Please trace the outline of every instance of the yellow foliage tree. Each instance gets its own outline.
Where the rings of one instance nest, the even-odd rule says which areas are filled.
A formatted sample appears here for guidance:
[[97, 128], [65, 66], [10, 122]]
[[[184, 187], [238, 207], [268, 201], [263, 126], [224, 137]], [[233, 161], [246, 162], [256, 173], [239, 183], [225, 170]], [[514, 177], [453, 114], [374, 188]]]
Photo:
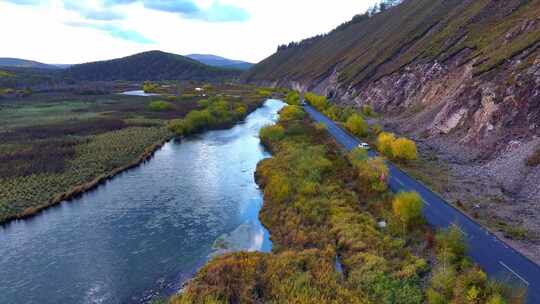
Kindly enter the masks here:
[[347, 119], [346, 126], [347, 130], [357, 136], [363, 137], [367, 136], [369, 128], [368, 124], [365, 121], [361, 116], [357, 114], [353, 114]]
[[404, 225], [404, 227], [410, 227], [417, 222], [422, 218], [423, 202], [419, 194], [415, 192], [399, 192], [395, 197], [392, 204], [392, 209], [394, 214]]
[[291, 105], [284, 107], [280, 112], [280, 121], [300, 120], [304, 118], [305, 114], [304, 110], [299, 106], [295, 105]]
[[384, 132], [383, 132], [378, 135], [376, 144], [379, 151], [379, 152], [388, 157], [392, 157], [392, 144], [396, 139], [394, 135], [395, 134]]
[[265, 189], [268, 193], [272, 199], [278, 202], [282, 202], [286, 200], [289, 196], [290, 192], [289, 181], [286, 177], [279, 175], [272, 175], [269, 182]]
[[296, 91], [292, 91], [288, 93], [286, 97], [286, 102], [290, 105], [300, 105], [300, 96], [298, 92]]
[[399, 161], [406, 162], [418, 159], [417, 158], [417, 150], [416, 143], [409, 139], [403, 138], [399, 138], [391, 143], [391, 149], [393, 158]]
[[328, 103], [326, 97], [322, 96], [309, 92], [304, 95], [304, 97], [307, 102], [319, 111], [323, 111], [328, 107]]

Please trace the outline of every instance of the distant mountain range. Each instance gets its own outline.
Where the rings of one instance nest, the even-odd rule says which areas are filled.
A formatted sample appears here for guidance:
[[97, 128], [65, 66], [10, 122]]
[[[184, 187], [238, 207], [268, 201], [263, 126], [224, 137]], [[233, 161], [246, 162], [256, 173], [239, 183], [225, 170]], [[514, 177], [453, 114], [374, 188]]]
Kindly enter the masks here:
[[0, 58], [0, 67], [22, 68], [26, 68], [49, 69], [59, 69], [68, 67], [71, 65], [65, 65], [47, 64], [35, 61], [23, 59], [15, 58]]
[[40, 86], [41, 82], [52, 83], [61, 83], [75, 81], [111, 81], [120, 80], [131, 81], [162, 80], [185, 80], [210, 81], [227, 79], [239, 77], [243, 71], [248, 69], [253, 64], [212, 55], [193, 55], [185, 56], [159, 51], [150, 51], [116, 59], [71, 65], [63, 64], [47, 64], [35, 61], [16, 58], [0, 58], [0, 68], [11, 72], [13, 77], [3, 79], [1, 85], [13, 87], [33, 87]]
[[229, 78], [239, 76], [242, 72], [237, 69], [219, 67], [207, 65], [200, 62], [184, 56], [158, 51], [150, 51], [122, 58], [74, 65], [66, 69], [65, 76], [74, 80], [83, 81], [106, 81], [121, 80], [132, 81], [155, 80], [212, 80]]
[[218, 67], [229, 68], [241, 70], [247, 70], [255, 64], [247, 62], [238, 60], [233, 60], [226, 58], [214, 55], [204, 54], [191, 54], [185, 56], [195, 60], [196, 60], [207, 65]]

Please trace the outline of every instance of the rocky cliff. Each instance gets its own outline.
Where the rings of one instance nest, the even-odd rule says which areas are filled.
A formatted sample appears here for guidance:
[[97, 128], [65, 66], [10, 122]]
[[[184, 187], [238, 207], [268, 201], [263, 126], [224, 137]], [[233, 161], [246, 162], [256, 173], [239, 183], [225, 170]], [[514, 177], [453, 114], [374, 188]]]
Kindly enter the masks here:
[[361, 15], [329, 33], [286, 46], [244, 75], [245, 80], [277, 86], [286, 86], [303, 91], [314, 91], [329, 96], [336, 103], [358, 106], [369, 104], [383, 115], [382, 123], [389, 129], [414, 137], [425, 151], [433, 151], [450, 167], [451, 177], [444, 195], [451, 201], [460, 201], [465, 209], [496, 220], [492, 226], [519, 227], [519, 233], [504, 233], [507, 237], [522, 240], [514, 244], [540, 262], [540, 247], [531, 244], [538, 243], [540, 228], [540, 167], [526, 166], [526, 159], [540, 147], [540, 1], [534, 0], [407, 0], [398, 6], [373, 16]]

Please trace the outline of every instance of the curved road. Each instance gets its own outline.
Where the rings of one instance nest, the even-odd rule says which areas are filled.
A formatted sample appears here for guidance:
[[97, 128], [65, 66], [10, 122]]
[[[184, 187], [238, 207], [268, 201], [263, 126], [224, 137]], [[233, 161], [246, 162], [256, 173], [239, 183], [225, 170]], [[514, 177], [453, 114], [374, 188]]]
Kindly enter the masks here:
[[[527, 301], [531, 304], [540, 303], [540, 266], [536, 264], [506, 244], [490, 232], [444, 200], [425, 186], [392, 164], [388, 163], [390, 174], [389, 186], [393, 192], [404, 191], [417, 191], [424, 200], [424, 216], [433, 227], [445, 228], [454, 223], [458, 225], [468, 241], [468, 253], [490, 276], [504, 280], [510, 280], [528, 289]], [[349, 151], [357, 147], [360, 141], [342, 129], [334, 122], [310, 106], [305, 104], [305, 109], [312, 119], [325, 124], [329, 132], [336, 140], [340, 144]], [[369, 151], [370, 157], [376, 156], [375, 151]]]

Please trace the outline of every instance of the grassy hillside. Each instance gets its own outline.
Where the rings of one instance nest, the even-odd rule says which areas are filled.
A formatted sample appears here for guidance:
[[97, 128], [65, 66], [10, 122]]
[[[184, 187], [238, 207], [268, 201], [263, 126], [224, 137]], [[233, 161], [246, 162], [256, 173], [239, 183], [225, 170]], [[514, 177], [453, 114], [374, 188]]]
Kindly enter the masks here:
[[46, 64], [39, 62], [30, 60], [15, 58], [0, 58], [0, 67], [5, 67], [24, 68], [28, 68], [49, 69], [57, 69], [61, 68], [59, 66]]
[[66, 76], [75, 80], [94, 81], [101, 81], [124, 80], [132, 81], [153, 80], [210, 80], [228, 78], [237, 76], [240, 72], [236, 70], [212, 67], [186, 57], [178, 55], [157, 51], [152, 51], [112, 60], [81, 64], [72, 66], [66, 70]]
[[373, 80], [396, 71], [413, 61], [427, 61], [435, 59], [444, 59], [462, 50], [469, 50], [468, 59], [476, 58], [475, 73], [479, 74], [491, 70], [516, 54], [540, 42], [540, 22], [536, 19], [540, 12], [540, 1], [528, 0], [493, 1], [487, 0], [405, 0], [402, 4], [372, 16], [360, 15], [329, 33], [279, 48], [278, 52], [260, 63], [245, 74], [244, 78], [249, 81], [274, 80], [314, 80], [330, 74], [336, 69], [340, 74], [340, 82], [349, 85], [357, 85], [367, 80]]

